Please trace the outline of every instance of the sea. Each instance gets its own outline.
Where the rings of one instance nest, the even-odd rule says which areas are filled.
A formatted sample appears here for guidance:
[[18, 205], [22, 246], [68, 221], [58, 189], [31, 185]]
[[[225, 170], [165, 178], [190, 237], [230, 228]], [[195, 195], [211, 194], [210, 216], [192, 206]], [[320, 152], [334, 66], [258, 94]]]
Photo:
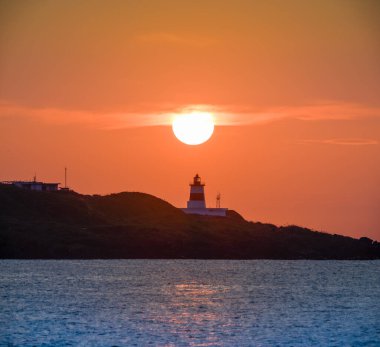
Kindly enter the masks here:
[[380, 261], [349, 261], [195, 260], [0, 260], [0, 346], [380, 346]]

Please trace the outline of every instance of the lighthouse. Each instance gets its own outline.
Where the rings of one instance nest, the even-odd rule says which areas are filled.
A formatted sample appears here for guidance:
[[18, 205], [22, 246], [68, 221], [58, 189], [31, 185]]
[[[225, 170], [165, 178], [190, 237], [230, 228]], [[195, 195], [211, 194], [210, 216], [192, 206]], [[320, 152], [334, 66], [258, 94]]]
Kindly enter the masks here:
[[220, 193], [219, 196], [219, 204], [217, 208], [207, 208], [206, 206], [204, 189], [205, 185], [201, 180], [201, 177], [197, 174], [193, 177], [193, 181], [190, 184], [190, 195], [189, 199], [187, 203], [187, 208], [182, 208], [182, 212], [183, 211], [188, 214], [193, 214], [214, 216], [225, 217], [228, 209], [226, 208], [220, 208]]
[[188, 202], [187, 203], [187, 208], [190, 209], [205, 209], [206, 207], [204, 189], [205, 184], [201, 182], [201, 178], [197, 173], [194, 178], [192, 183], [190, 183], [190, 197]]

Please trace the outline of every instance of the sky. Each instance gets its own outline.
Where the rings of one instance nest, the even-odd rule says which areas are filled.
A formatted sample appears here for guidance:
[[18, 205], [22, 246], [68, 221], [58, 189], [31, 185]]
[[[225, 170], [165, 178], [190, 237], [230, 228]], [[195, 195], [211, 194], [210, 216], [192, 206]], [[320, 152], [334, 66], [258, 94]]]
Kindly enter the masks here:
[[[217, 191], [222, 195], [222, 206], [235, 210], [249, 220], [284, 225], [296, 224], [317, 230], [357, 237], [366, 236], [380, 241], [380, 2], [376, 0], [246, 1], [178, 1], [174, 0], [148, 1], [0, 1], [0, 180], [31, 179], [36, 173], [39, 180], [63, 182], [64, 166], [68, 167], [69, 186], [78, 192], [88, 194], [104, 194], [123, 191], [141, 191], [155, 195], [178, 207], [185, 207], [189, 194], [188, 184], [197, 172], [206, 183], [207, 206], [214, 207]], [[211, 111], [217, 124], [210, 140], [200, 146], [187, 146], [176, 139], [170, 127], [173, 115], [193, 109]]]

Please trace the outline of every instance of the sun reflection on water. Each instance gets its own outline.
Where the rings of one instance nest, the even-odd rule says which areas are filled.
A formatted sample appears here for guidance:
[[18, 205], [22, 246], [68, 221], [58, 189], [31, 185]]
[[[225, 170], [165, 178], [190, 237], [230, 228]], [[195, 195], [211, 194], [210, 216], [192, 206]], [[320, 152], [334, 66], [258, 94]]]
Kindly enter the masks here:
[[[168, 301], [162, 303], [160, 308], [162, 315], [155, 317], [156, 323], [169, 328], [171, 334], [180, 335], [182, 341], [186, 339], [190, 346], [218, 346], [224, 344], [220, 340], [220, 334], [215, 333], [222, 328], [233, 325], [233, 320], [225, 310], [225, 294], [231, 290], [229, 286], [205, 284], [193, 282], [188, 283], [183, 283], [167, 285], [162, 287], [163, 294]], [[202, 342], [199, 342], [199, 336], [202, 336]]]

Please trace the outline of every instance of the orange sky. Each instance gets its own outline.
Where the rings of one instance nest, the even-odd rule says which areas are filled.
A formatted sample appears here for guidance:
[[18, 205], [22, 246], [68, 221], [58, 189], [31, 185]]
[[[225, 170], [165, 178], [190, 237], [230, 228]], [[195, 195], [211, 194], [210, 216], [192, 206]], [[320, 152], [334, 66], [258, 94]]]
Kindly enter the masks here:
[[[105, 193], [136, 190], [158, 195], [178, 207], [185, 206], [188, 195], [188, 183], [197, 171], [206, 181], [206, 195], [209, 205], [214, 205], [216, 192], [222, 192], [222, 205], [237, 210], [247, 219], [278, 224], [296, 224], [330, 232], [359, 237], [365, 235], [380, 241], [380, 4], [377, 0], [259, 1], [172, 1], [1, 1], [0, 9], [0, 180], [29, 179], [37, 172], [39, 179], [50, 181], [63, 181], [63, 166], [68, 165], [70, 185], [81, 193]], [[195, 106], [214, 111], [217, 124], [214, 135], [207, 143], [195, 147], [184, 145], [175, 138], [170, 127], [170, 114]]]

